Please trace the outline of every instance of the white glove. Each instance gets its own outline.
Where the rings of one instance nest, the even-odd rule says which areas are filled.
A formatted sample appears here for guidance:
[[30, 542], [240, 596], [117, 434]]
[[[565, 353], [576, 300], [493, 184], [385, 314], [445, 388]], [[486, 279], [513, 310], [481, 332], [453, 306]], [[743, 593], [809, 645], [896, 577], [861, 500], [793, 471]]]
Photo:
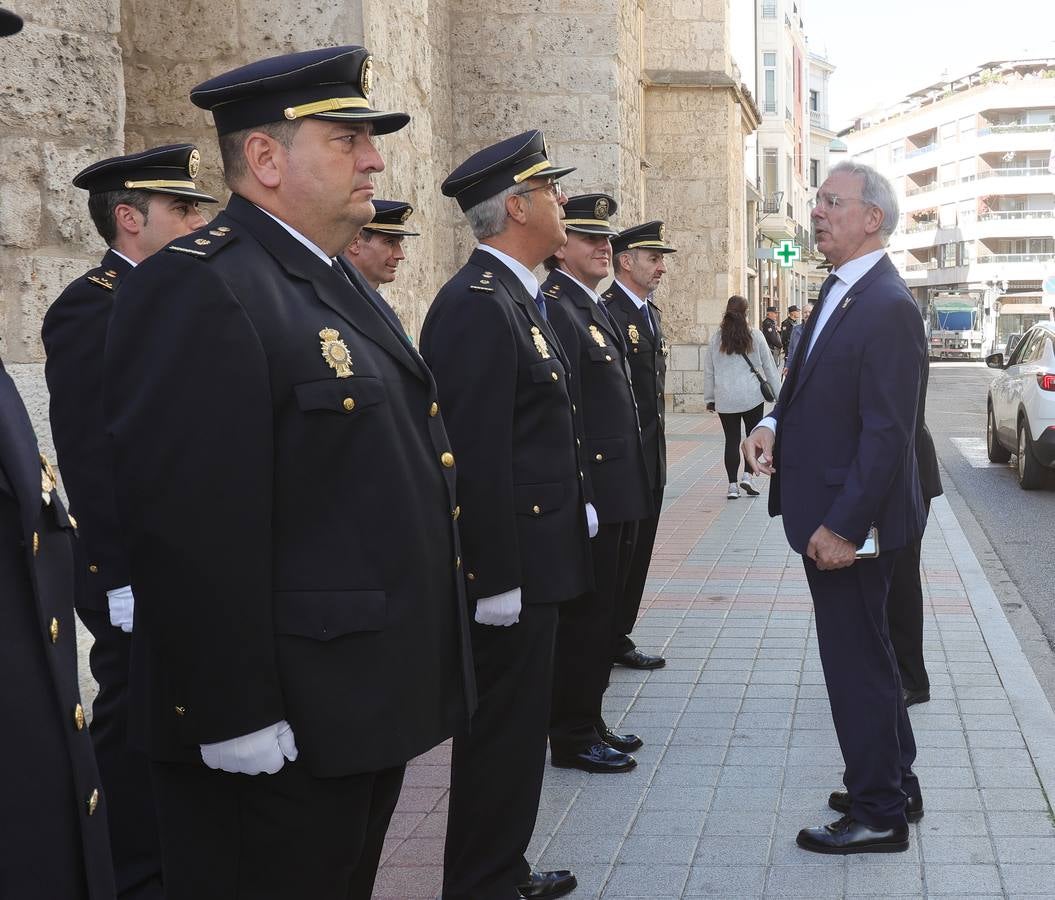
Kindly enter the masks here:
[[477, 624], [502, 627], [512, 626], [518, 622], [522, 606], [521, 601], [521, 588], [517, 588], [491, 597], [478, 600], [474, 617]]
[[210, 769], [217, 769], [232, 773], [254, 775], [262, 773], [275, 774], [283, 767], [285, 760], [294, 761], [298, 755], [293, 732], [287, 721], [283, 720], [250, 734], [215, 743], [199, 745], [203, 761]]
[[133, 630], [134, 598], [131, 585], [107, 591], [111, 626], [120, 628], [124, 633], [131, 633]]
[[587, 502], [585, 506], [589, 538], [592, 539], [597, 535], [599, 527], [597, 514], [595, 508], [592, 503]]

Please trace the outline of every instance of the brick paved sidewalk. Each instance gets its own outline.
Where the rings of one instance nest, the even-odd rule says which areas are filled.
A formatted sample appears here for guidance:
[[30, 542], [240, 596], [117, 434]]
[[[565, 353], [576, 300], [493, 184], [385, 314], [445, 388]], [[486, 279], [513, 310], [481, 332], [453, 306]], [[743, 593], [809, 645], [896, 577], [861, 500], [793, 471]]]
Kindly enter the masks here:
[[[668, 422], [670, 482], [642, 617], [633, 636], [645, 650], [663, 650], [669, 665], [650, 674], [616, 668], [604, 708], [611, 727], [643, 736], [638, 768], [628, 775], [602, 776], [549, 768], [530, 857], [542, 868], [573, 868], [580, 881], [573, 898], [790, 897], [898, 896], [1055, 897], [1055, 824], [1043, 785], [1055, 791], [1055, 718], [947, 503], [936, 501], [924, 543], [926, 658], [932, 681], [931, 702], [911, 709], [926, 811], [905, 854], [826, 857], [800, 851], [793, 842], [799, 827], [833, 820], [826, 794], [840, 785], [841, 763], [820, 670], [809, 594], [801, 564], [786, 544], [780, 522], [767, 517], [764, 497], [726, 501], [720, 430], [715, 417], [675, 415]], [[442, 745], [410, 765], [374, 893], [377, 898], [437, 897], [440, 885], [450, 747]]]

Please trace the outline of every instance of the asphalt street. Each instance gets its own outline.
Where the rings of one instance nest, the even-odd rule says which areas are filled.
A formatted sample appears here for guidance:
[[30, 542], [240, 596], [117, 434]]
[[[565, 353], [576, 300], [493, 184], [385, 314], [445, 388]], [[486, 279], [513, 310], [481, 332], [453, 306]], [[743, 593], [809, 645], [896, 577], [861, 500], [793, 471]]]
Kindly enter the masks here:
[[997, 372], [977, 363], [934, 363], [932, 363], [926, 415], [940, 461], [947, 495], [1047, 695], [1055, 702], [1055, 501], [1055, 488], [1024, 492], [1018, 485], [1013, 466], [989, 464], [985, 456], [986, 403], [987, 385]]

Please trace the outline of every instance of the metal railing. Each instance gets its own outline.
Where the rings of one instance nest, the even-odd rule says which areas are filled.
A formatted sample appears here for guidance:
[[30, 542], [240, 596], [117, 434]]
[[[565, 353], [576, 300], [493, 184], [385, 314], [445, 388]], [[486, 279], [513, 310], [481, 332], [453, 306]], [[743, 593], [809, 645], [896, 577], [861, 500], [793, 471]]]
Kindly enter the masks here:
[[810, 119], [811, 125], [827, 129], [828, 127], [828, 115], [822, 111], [816, 110], [810, 110]]
[[912, 234], [925, 231], [934, 230], [938, 227], [938, 221], [936, 220], [926, 222], [914, 223], [913, 225], [907, 226], [904, 230], [904, 234]]
[[979, 256], [976, 262], [980, 264], [1003, 263], [1023, 263], [1046, 262], [1055, 260], [1055, 252], [1049, 252], [1045, 253], [1007, 254], [992, 254], [985, 256]]
[[935, 190], [938, 186], [938, 182], [933, 182], [925, 185], [907, 189], [906, 192], [906, 196], [912, 196]]
[[910, 159], [933, 151], [937, 148], [938, 144], [935, 142], [911, 151], [905, 154], [905, 159]]
[[938, 268], [937, 260], [932, 260], [925, 263], [918, 263], [910, 264], [905, 267], [907, 271], [915, 271], [934, 270]]
[[1055, 122], [1049, 123], [1016, 123], [1000, 124], [978, 129], [977, 136], [982, 136], [993, 134], [1036, 133], [1041, 133], [1049, 131], [1055, 131]]
[[1044, 219], [1055, 218], [1055, 209], [1051, 210], [997, 210], [978, 214], [978, 221], [1003, 220]]
[[994, 177], [1028, 177], [1049, 176], [1050, 174], [1046, 166], [1042, 167], [995, 168], [984, 172], [978, 173], [977, 178]]

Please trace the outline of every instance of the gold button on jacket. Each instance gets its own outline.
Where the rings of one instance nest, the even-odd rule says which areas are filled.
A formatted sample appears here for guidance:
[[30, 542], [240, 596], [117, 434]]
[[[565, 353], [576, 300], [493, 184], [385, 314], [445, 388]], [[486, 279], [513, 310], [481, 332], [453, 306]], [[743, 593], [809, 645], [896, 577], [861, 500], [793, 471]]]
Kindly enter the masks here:
[[59, 623], [58, 619], [53, 617], [50, 622], [49, 629], [49, 633], [52, 644], [57, 643], [59, 635]]
[[98, 806], [100, 797], [98, 789], [93, 789], [87, 799], [87, 814], [90, 816], [94, 815]]
[[443, 466], [449, 468], [453, 467], [455, 463], [455, 459], [453, 454], [449, 451], [443, 453], [440, 458]]
[[350, 397], [346, 397], [343, 401], [342, 405], [345, 410], [350, 411], [354, 410], [356, 404], [354, 398]]
[[85, 723], [85, 719], [83, 707], [80, 703], [77, 703], [74, 709], [73, 717], [75, 726], [78, 731], [83, 730]]

